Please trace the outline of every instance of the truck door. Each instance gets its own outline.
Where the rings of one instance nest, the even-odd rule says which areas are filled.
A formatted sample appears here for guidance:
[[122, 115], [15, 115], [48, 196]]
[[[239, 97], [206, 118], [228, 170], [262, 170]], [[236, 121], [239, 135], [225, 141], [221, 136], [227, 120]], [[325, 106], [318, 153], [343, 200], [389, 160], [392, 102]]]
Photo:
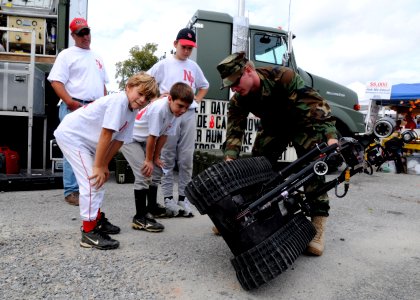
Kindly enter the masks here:
[[275, 33], [266, 31], [256, 30], [250, 29], [250, 54], [251, 60], [253, 60], [256, 66], [267, 66], [280, 65], [289, 67], [296, 70], [294, 60], [291, 59], [292, 57], [288, 52], [287, 35], [284, 33]]
[[250, 32], [251, 39], [250, 40], [250, 55], [256, 66], [265, 66], [282, 65], [291, 68], [301, 76], [307, 85], [313, 87], [313, 81], [309, 74], [297, 67], [293, 51], [290, 52], [288, 42], [287, 33], [282, 31], [276, 33], [268, 31], [252, 30]]

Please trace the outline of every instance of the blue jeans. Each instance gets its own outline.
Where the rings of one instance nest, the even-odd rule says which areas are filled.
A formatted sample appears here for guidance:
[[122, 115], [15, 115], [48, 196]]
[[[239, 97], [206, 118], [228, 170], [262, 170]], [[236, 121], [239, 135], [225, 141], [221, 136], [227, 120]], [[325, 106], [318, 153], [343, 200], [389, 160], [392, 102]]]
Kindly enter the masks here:
[[[77, 192], [79, 191], [79, 187], [75, 176], [71, 166], [67, 160], [63, 155], [63, 179], [64, 195], [65, 197], [73, 192]], [[60, 105], [59, 110], [59, 115], [60, 123], [66, 115], [72, 111], [68, 110], [67, 106], [63, 101]]]

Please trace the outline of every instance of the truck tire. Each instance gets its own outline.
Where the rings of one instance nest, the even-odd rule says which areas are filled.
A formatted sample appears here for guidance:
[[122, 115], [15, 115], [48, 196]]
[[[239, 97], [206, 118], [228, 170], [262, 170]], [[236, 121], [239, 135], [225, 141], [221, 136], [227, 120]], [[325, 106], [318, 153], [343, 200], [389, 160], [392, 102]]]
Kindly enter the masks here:
[[206, 214], [209, 208], [216, 203], [227, 196], [237, 193], [242, 189], [255, 185], [259, 185], [271, 179], [275, 174], [269, 161], [264, 157], [254, 157], [250, 158], [245, 158], [232, 161], [218, 163], [208, 168], [193, 178], [191, 182], [186, 186], [185, 192], [188, 198], [196, 207], [201, 214]]
[[301, 213], [297, 213], [289, 222], [264, 241], [252, 248], [234, 257], [231, 261], [236, 273], [236, 275], [242, 287], [246, 290], [250, 290], [256, 288], [269, 281], [288, 269], [296, 259], [306, 248], [308, 244], [316, 234], [316, 230], [310, 221]]
[[346, 125], [342, 122], [339, 120], [336, 121], [337, 136], [339, 140], [342, 137], [354, 137], [354, 133], [353, 133], [349, 130], [347, 125]]

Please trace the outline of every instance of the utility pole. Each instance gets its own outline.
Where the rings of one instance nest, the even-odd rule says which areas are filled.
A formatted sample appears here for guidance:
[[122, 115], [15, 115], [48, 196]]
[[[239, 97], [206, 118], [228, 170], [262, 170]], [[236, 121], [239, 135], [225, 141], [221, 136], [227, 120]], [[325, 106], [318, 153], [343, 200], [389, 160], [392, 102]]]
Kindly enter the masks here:
[[[233, 19], [232, 42], [232, 53], [240, 51], [246, 52], [248, 48], [248, 35], [249, 21], [247, 17], [245, 17], [245, 0], [238, 0], [238, 11], [237, 15]], [[250, 53], [247, 53], [248, 58]]]

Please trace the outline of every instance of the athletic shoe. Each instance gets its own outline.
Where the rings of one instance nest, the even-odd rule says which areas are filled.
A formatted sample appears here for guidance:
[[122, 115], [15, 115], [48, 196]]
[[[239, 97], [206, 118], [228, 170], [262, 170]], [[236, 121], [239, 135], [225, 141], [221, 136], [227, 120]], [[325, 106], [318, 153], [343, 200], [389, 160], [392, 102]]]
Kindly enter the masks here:
[[164, 230], [164, 226], [154, 220], [152, 214], [148, 213], [144, 216], [138, 217], [134, 217], [133, 220], [132, 224], [132, 228], [138, 230], [143, 230], [151, 232], [160, 232]]
[[95, 229], [89, 232], [84, 232], [83, 230], [81, 231], [82, 237], [80, 242], [80, 246], [86, 248], [96, 248], [102, 250], [106, 250], [115, 249], [119, 247], [119, 243], [118, 241], [111, 238], [105, 233], [100, 230], [96, 227]]
[[192, 210], [191, 204], [187, 198], [186, 198], [182, 201], [178, 201], [178, 206], [182, 207], [184, 212], [182, 214], [183, 217], [188, 217], [186, 218], [192, 217], [194, 216]]
[[120, 232], [120, 228], [119, 227], [112, 224], [111, 224], [105, 216], [105, 213], [101, 212], [101, 217], [98, 221], [97, 224], [97, 228], [103, 232], [103, 233], [110, 234], [117, 234]]
[[69, 204], [75, 206], [79, 206], [79, 192], [72, 192], [66, 196], [65, 197], [65, 201]]
[[166, 217], [166, 210], [165, 206], [164, 206], [159, 203], [158, 202], [155, 208], [150, 208], [149, 211], [154, 217], [155, 218], [162, 218]]
[[183, 215], [184, 211], [184, 209], [176, 203], [176, 202], [173, 198], [169, 198], [169, 197], [164, 199], [166, 210], [166, 217], [180, 217]]

